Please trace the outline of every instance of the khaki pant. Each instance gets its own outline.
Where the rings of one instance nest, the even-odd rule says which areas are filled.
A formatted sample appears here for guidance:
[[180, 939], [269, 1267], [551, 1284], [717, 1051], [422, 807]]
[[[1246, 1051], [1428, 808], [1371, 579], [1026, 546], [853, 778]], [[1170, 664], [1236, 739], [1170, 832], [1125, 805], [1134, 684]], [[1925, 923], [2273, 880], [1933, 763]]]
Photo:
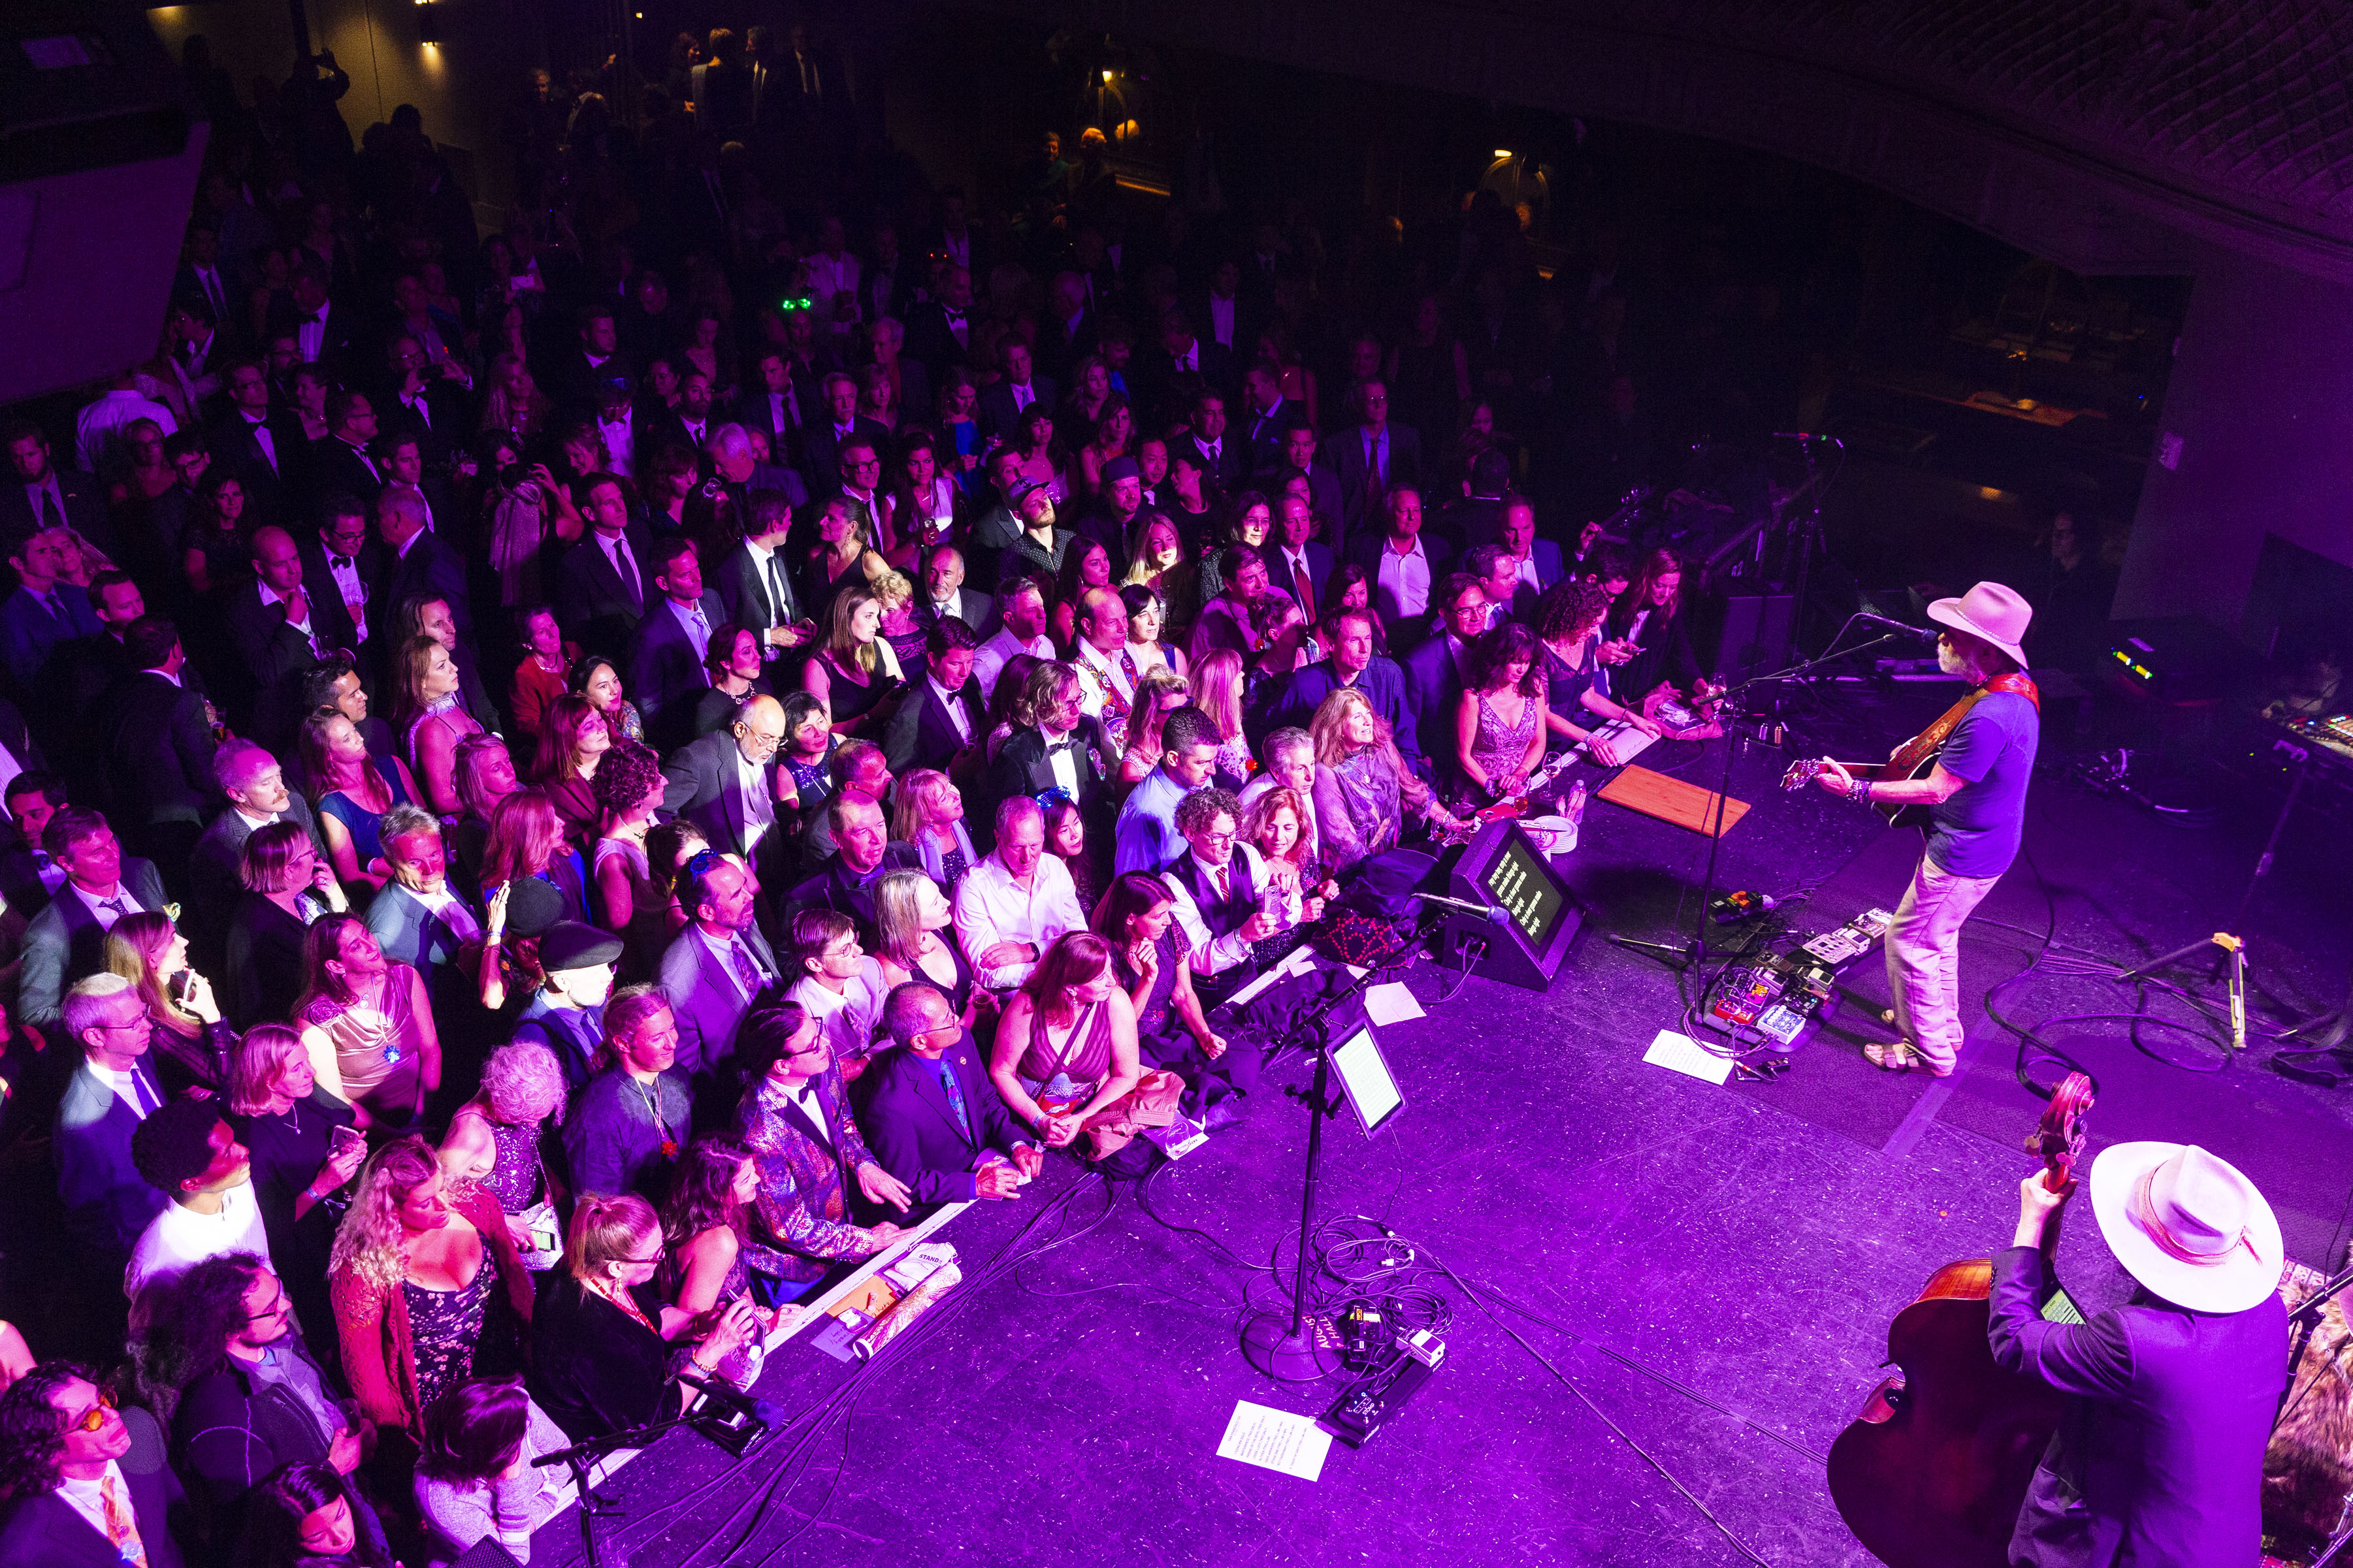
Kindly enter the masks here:
[[1940, 1076], [1953, 1071], [1962, 1040], [1958, 1005], [1957, 948], [1960, 928], [2000, 878], [1968, 878], [1946, 872], [1924, 855], [1883, 942], [1896, 1029]]

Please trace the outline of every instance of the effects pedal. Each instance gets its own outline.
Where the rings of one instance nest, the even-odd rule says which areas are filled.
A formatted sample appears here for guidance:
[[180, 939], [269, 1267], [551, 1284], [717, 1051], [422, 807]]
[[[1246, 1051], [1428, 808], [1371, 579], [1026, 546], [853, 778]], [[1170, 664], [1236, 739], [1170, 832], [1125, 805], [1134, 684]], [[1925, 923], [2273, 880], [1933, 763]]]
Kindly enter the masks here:
[[1393, 1370], [1339, 1395], [1320, 1420], [1324, 1428], [1352, 1448], [1359, 1448], [1399, 1412], [1431, 1377], [1443, 1357], [1443, 1343], [1431, 1339], [1425, 1348], [1433, 1358], [1426, 1361], [1411, 1349], [1400, 1348]]

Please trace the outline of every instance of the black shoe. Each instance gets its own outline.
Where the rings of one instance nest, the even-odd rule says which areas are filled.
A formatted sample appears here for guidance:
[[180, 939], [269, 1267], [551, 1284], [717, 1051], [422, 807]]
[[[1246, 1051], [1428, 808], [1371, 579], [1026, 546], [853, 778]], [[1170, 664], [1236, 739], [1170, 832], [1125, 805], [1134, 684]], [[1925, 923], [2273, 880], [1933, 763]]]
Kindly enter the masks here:
[[1205, 1131], [1214, 1131], [1241, 1123], [1245, 1119], [1246, 1113], [1239, 1096], [1229, 1096], [1212, 1104], [1201, 1121]]

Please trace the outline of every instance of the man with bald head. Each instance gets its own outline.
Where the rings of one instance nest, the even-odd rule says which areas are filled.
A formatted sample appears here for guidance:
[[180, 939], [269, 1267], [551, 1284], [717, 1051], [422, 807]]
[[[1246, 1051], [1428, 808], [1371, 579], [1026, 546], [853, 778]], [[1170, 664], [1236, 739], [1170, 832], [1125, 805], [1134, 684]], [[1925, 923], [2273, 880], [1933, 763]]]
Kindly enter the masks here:
[[432, 531], [425, 506], [416, 491], [387, 486], [375, 497], [375, 509], [378, 535], [385, 550], [382, 578], [371, 601], [385, 605], [388, 614], [411, 598], [444, 600], [460, 639], [470, 641], [473, 632], [466, 563], [459, 552]]
[[294, 710], [300, 677], [319, 659], [357, 645], [351, 618], [322, 556], [314, 562], [286, 529], [265, 525], [251, 537], [256, 581], [236, 592], [227, 609], [227, 630], [242, 674], [250, 684], [245, 691], [229, 693], [233, 705], [252, 701], [250, 731], [272, 744], [290, 743], [301, 715]]
[[741, 856], [755, 866], [774, 866], [784, 836], [778, 833], [776, 752], [784, 737], [786, 720], [782, 705], [773, 697], [752, 694], [739, 703], [730, 727], [699, 738], [672, 752], [662, 767], [667, 785], [659, 815], [665, 819], [683, 818], [699, 827], [713, 848]]

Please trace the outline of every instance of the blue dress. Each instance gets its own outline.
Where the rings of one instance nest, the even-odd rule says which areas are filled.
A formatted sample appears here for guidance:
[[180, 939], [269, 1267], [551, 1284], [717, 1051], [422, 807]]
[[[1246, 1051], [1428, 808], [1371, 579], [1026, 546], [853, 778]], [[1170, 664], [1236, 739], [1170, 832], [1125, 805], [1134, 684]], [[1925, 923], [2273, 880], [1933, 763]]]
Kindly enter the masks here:
[[[322, 796], [318, 810], [343, 824], [352, 840], [358, 864], [363, 868], [382, 856], [380, 828], [383, 814], [372, 812], [340, 789]], [[412, 804], [396, 770], [386, 757], [372, 756], [367, 760], [385, 784], [389, 797], [388, 812], [392, 805]]]

